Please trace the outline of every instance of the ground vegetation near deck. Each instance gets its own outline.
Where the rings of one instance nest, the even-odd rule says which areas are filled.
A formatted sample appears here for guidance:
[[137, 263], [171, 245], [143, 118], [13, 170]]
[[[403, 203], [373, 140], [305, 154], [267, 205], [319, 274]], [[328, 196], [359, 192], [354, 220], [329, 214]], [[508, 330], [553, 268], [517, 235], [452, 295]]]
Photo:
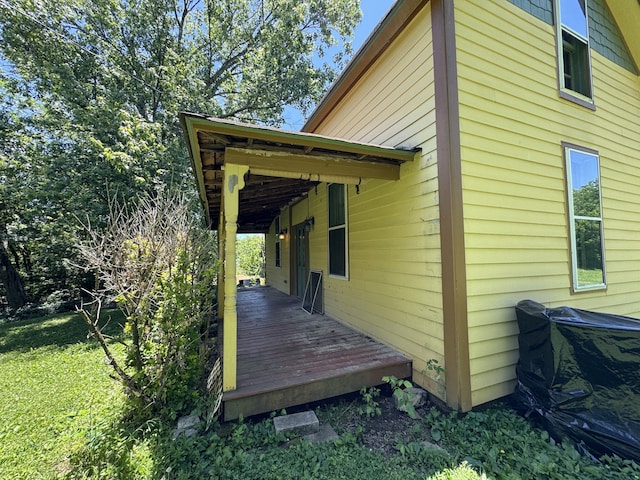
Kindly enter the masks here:
[[[132, 417], [126, 407], [125, 398], [112, 380], [97, 343], [87, 338], [84, 324], [77, 315], [59, 315], [0, 324], [0, 479], [156, 479], [404, 479], [463, 480], [492, 479], [640, 479], [640, 466], [617, 458], [602, 458], [600, 464], [581, 456], [571, 446], [555, 444], [546, 434], [503, 404], [461, 416], [443, 413], [430, 402], [416, 411], [422, 417], [416, 420], [395, 409], [389, 390], [382, 388], [380, 394], [366, 397], [358, 393], [300, 407], [313, 410], [321, 423], [331, 424], [340, 438], [332, 442], [317, 444], [276, 434], [271, 416], [285, 414], [281, 411], [238, 421], [212, 424], [207, 431], [201, 424], [196, 435], [172, 437], [177, 422], [169, 419]], [[288, 415], [299, 409], [289, 409]]]

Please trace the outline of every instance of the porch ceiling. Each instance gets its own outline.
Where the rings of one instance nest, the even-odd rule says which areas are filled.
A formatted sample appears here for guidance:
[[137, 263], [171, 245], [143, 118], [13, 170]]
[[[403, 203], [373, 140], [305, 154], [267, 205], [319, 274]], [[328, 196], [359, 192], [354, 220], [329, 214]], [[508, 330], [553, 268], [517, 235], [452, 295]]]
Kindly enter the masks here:
[[401, 163], [412, 160], [417, 151], [354, 142], [307, 133], [286, 131], [272, 128], [245, 124], [183, 112], [180, 116], [198, 186], [200, 197], [212, 228], [217, 228], [222, 198], [223, 167], [225, 163], [241, 164], [249, 167], [244, 189], [240, 191], [238, 233], [254, 233], [267, 232], [270, 224], [282, 207], [307, 192], [320, 182], [357, 183], [362, 180], [377, 178], [392, 180], [399, 178], [399, 167]]

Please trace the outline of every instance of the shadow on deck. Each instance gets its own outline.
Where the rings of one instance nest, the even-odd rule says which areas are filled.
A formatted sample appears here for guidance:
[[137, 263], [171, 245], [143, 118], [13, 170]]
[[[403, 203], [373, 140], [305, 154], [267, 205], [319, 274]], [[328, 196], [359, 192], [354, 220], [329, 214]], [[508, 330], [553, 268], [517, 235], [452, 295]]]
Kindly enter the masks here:
[[238, 321], [237, 367], [237, 390], [224, 393], [224, 420], [233, 420], [241, 415], [248, 416], [324, 399], [356, 391], [361, 388], [381, 384], [383, 376], [388, 375], [404, 378], [411, 376], [411, 359], [387, 346], [376, 341], [326, 316], [317, 314], [309, 315], [300, 308], [300, 300], [270, 287], [259, 287], [238, 291], [237, 301]]

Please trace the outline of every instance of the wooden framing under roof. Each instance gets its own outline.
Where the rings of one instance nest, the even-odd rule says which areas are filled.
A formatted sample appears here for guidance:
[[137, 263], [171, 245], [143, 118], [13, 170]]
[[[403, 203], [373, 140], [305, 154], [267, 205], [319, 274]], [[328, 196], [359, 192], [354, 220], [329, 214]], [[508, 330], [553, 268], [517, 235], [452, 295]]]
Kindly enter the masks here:
[[266, 127], [245, 124], [183, 112], [180, 119], [185, 134], [202, 204], [208, 215], [211, 227], [216, 228], [219, 220], [223, 190], [223, 169], [225, 164], [243, 165], [249, 168], [244, 187], [240, 192], [238, 219], [238, 233], [267, 233], [270, 224], [281, 208], [308, 191], [320, 182], [335, 182], [355, 184], [368, 179], [397, 180], [401, 163], [414, 159], [417, 151], [355, 142], [308, 133], [292, 132]]

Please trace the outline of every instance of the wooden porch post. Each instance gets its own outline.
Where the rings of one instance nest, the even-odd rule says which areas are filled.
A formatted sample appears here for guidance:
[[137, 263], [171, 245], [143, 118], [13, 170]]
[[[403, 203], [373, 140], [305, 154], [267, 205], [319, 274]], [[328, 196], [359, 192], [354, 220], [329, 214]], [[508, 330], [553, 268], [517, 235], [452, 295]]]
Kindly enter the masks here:
[[224, 262], [225, 248], [225, 227], [224, 206], [221, 198], [221, 204], [218, 227], [218, 254], [223, 261], [220, 264], [218, 275], [217, 295], [218, 305], [217, 315], [218, 319], [224, 318], [224, 307], [225, 303], [224, 299], [225, 291], [225, 280], [224, 282], [225, 274]]
[[237, 294], [236, 279], [236, 243], [237, 223], [239, 208], [239, 191], [245, 186], [244, 177], [248, 170], [248, 166], [243, 166], [227, 163], [224, 167], [224, 185], [223, 194], [225, 229], [225, 243], [224, 262], [225, 282], [223, 333], [223, 391], [231, 391], [236, 389], [237, 341], [237, 319], [236, 298]]

